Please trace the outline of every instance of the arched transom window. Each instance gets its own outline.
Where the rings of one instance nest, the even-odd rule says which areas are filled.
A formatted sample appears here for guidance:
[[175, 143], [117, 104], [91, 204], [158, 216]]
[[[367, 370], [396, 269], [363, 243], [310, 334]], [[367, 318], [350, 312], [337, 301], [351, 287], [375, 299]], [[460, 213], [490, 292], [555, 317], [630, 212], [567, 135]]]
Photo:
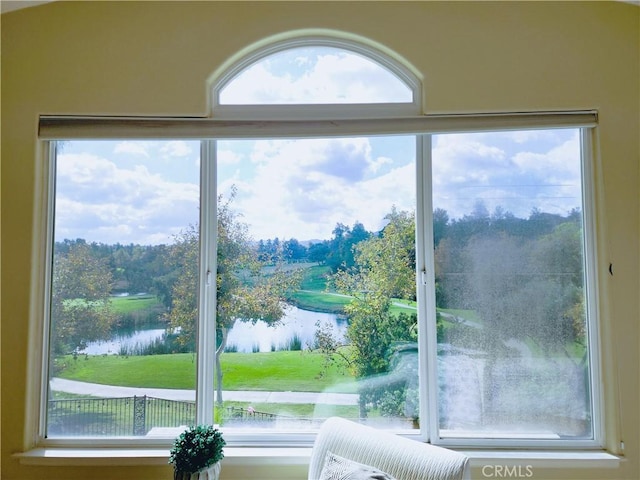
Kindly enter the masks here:
[[[362, 114], [368, 111], [381, 115], [385, 113], [410, 115], [418, 113], [420, 104], [420, 82], [416, 74], [401, 63], [373, 48], [362, 44], [321, 37], [310, 37], [276, 43], [252, 53], [239, 60], [216, 80], [213, 90], [213, 112], [216, 117], [242, 112], [261, 115], [257, 106], [288, 106], [321, 105], [334, 106], [331, 110], [332, 115]], [[319, 116], [320, 110], [298, 109], [298, 115], [305, 111], [304, 116]], [[296, 112], [290, 108], [283, 108], [280, 112]], [[255, 108], [232, 108], [251, 105]], [[266, 108], [267, 113], [275, 111]]]

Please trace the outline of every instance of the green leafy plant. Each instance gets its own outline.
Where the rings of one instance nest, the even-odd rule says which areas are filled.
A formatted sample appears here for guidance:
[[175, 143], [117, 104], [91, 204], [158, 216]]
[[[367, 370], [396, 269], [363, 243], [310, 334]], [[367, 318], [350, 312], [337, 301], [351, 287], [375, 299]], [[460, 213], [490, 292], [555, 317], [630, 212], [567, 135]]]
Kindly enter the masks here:
[[177, 437], [170, 452], [169, 463], [173, 464], [175, 472], [191, 473], [195, 473], [212, 465], [224, 458], [223, 448], [226, 444], [221, 432], [216, 428], [210, 425], [199, 425], [189, 427]]

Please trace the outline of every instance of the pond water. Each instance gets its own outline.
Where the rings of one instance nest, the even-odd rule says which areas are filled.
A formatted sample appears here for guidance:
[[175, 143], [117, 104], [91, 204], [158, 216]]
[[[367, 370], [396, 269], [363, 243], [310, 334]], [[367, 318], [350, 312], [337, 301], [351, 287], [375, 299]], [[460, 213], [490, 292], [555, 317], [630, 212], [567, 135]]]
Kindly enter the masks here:
[[[227, 345], [240, 352], [247, 353], [259, 351], [264, 352], [286, 349], [294, 337], [300, 340], [303, 350], [313, 344], [317, 321], [323, 325], [328, 322], [337, 338], [343, 338], [347, 327], [346, 317], [336, 314], [308, 311], [292, 306], [288, 306], [284, 318], [275, 326], [268, 326], [265, 322], [259, 321], [254, 324], [247, 322], [237, 321], [229, 332]], [[152, 343], [163, 335], [165, 329], [151, 328], [124, 333], [118, 333], [107, 341], [93, 342], [88, 343], [87, 348], [78, 353], [94, 355], [111, 354], [118, 354], [123, 350], [131, 350], [135, 348], [142, 348]]]
[[317, 329], [316, 325], [317, 321], [322, 325], [329, 323], [336, 337], [342, 339], [346, 331], [347, 325], [346, 317], [334, 314], [309, 311], [292, 306], [288, 306], [284, 318], [276, 326], [270, 326], [261, 320], [255, 323], [237, 321], [228, 333], [227, 347], [232, 347], [243, 353], [258, 351], [263, 352], [286, 349], [289, 342], [296, 336], [300, 341], [304, 350], [314, 343], [314, 335]]
[[114, 354], [119, 354], [122, 350], [129, 351], [133, 350], [134, 348], [147, 346], [163, 335], [165, 331], [163, 328], [151, 328], [126, 332], [118, 332], [111, 339], [104, 341], [88, 342], [87, 347], [78, 353], [91, 355]]

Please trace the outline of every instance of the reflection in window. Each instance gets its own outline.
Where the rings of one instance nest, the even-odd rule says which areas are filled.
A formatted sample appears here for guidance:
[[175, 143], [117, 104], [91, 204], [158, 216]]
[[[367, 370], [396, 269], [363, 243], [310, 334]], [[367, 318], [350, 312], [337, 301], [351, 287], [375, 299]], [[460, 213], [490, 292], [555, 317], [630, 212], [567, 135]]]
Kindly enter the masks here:
[[439, 426], [442, 437], [483, 436], [491, 438], [518, 435], [541, 439], [592, 438], [590, 376], [585, 281], [581, 156], [578, 129], [567, 130], [434, 135], [433, 160], [434, 229], [438, 332]]

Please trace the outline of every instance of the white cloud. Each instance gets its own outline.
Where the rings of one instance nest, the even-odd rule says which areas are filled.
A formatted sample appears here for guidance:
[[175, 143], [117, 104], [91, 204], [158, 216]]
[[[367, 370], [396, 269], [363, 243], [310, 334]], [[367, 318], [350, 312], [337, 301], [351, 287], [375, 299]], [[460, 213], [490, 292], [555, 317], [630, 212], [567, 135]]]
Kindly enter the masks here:
[[228, 165], [238, 164], [242, 160], [242, 155], [238, 153], [231, 150], [225, 150], [219, 149], [217, 152], [216, 157], [219, 164]]
[[143, 156], [148, 158], [149, 154], [150, 142], [124, 141], [116, 144], [114, 148], [114, 153], [119, 154], [127, 154], [138, 155]]
[[390, 157], [380, 156], [373, 161], [371, 162], [370, 167], [371, 171], [374, 173], [378, 172], [383, 165], [389, 165], [393, 163], [393, 161]]
[[412, 102], [412, 94], [405, 84], [385, 68], [361, 56], [347, 51], [330, 48], [306, 48], [277, 53], [258, 62], [241, 73], [220, 92], [221, 104], [281, 104], [304, 103], [365, 103], [388, 102]]
[[547, 152], [535, 152], [525, 151], [516, 153], [513, 158], [514, 164], [519, 167], [522, 171], [527, 171], [546, 183], [557, 184], [567, 182], [574, 183], [579, 180], [580, 171], [579, 164], [574, 160], [580, 156], [580, 147], [578, 138], [575, 136], [556, 146]]
[[165, 156], [170, 157], [182, 157], [190, 155], [192, 151], [191, 147], [185, 141], [179, 140], [175, 140], [171, 141], [163, 142], [160, 150]]
[[188, 223], [197, 221], [199, 202], [199, 185], [173, 181], [140, 165], [127, 168], [120, 167], [116, 162], [88, 153], [68, 153], [58, 157], [56, 200], [56, 234], [58, 238], [83, 238], [87, 240], [108, 243], [156, 243], [160, 240], [165, 243], [171, 242], [172, 236], [187, 227]]
[[[218, 192], [227, 196], [232, 186], [237, 187], [237, 196], [232, 205], [240, 214], [255, 239], [279, 237], [303, 240], [329, 238], [337, 222], [352, 226], [358, 220], [371, 232], [380, 229], [384, 217], [394, 206], [400, 210], [414, 210], [416, 200], [413, 137], [290, 140], [230, 141], [220, 143], [218, 178]], [[150, 145], [146, 151], [151, 158], [110, 158], [115, 146], [72, 142], [59, 157], [57, 176], [56, 231], [57, 238], [81, 238], [108, 243], [147, 243], [170, 242], [174, 235], [198, 220], [199, 202], [198, 169], [187, 157], [169, 157], [160, 162], [155, 161], [164, 152], [191, 155], [197, 150], [195, 142], [186, 147], [179, 143]], [[478, 200], [482, 200], [490, 213], [498, 206], [516, 215], [526, 217], [534, 207], [544, 211], [563, 214], [580, 205], [580, 151], [578, 134], [573, 130], [560, 133], [516, 136], [511, 132], [435, 136], [434, 140], [432, 181], [434, 208], [444, 208], [452, 219], [470, 213]]]
[[481, 200], [491, 213], [498, 206], [518, 216], [527, 217], [533, 208], [552, 213], [565, 214], [570, 210], [581, 205], [580, 148], [576, 130], [566, 131], [538, 131], [493, 133], [489, 132], [454, 135], [438, 135], [434, 143], [433, 160], [434, 207], [447, 210], [451, 218], [458, 218], [471, 212], [476, 202]]
[[302, 66], [311, 64], [311, 61], [309, 57], [304, 55], [300, 55], [300, 56], [295, 57], [294, 62], [297, 66]]
[[[401, 165], [389, 158], [373, 158], [370, 142], [365, 138], [350, 139], [256, 141], [250, 158], [255, 168], [254, 176], [250, 179], [246, 177], [241, 182], [237, 176], [229, 176], [220, 179], [219, 191], [225, 191], [233, 184], [237, 185], [238, 196], [232, 207], [242, 212], [243, 221], [250, 225], [254, 239], [279, 237], [306, 240], [314, 238], [329, 238], [333, 229], [338, 222], [350, 225], [359, 220], [370, 230], [380, 229], [383, 216], [395, 205], [401, 208], [415, 208], [415, 167], [412, 161], [406, 161]], [[387, 167], [383, 173], [382, 166]]]

